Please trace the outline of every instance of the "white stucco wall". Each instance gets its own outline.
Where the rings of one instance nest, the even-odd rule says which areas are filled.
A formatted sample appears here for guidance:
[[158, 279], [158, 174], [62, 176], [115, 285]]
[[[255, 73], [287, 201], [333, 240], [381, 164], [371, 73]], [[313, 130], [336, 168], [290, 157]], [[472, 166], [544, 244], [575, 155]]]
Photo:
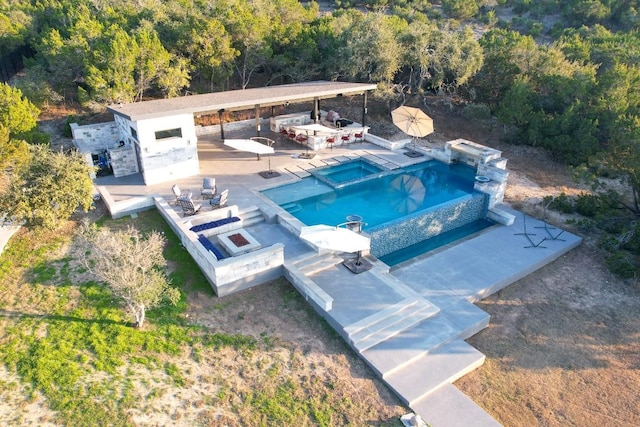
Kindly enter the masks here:
[[[192, 114], [184, 114], [155, 119], [143, 120], [130, 125], [134, 127], [137, 133], [138, 153], [140, 161], [141, 171], [146, 185], [173, 181], [180, 178], [199, 175], [199, 164], [197, 150], [197, 138]], [[182, 137], [174, 137], [156, 140], [156, 131], [180, 128], [182, 133]]]

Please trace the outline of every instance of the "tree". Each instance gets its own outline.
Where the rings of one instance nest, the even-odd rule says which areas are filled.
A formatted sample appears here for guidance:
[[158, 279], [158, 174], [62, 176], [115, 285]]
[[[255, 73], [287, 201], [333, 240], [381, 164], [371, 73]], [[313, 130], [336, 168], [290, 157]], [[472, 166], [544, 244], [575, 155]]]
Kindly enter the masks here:
[[341, 34], [341, 45], [335, 53], [335, 71], [336, 77], [346, 78], [350, 80], [374, 82], [391, 82], [400, 67], [401, 61], [401, 49], [395, 28], [397, 18], [387, 16], [383, 13], [375, 12], [364, 14], [356, 11], [352, 11], [335, 20], [334, 25], [337, 33]]
[[114, 25], [109, 31], [102, 43], [97, 44], [93, 57], [86, 60], [87, 72], [87, 83], [93, 91], [93, 96], [98, 100], [108, 102], [131, 102], [136, 94], [136, 84], [134, 74], [137, 59], [139, 55], [139, 47], [134, 37], [130, 36], [126, 31]]
[[162, 253], [166, 240], [158, 231], [153, 231], [146, 236], [131, 226], [124, 230], [113, 231], [105, 227], [98, 228], [85, 222], [80, 231], [80, 243], [86, 250], [86, 264], [90, 271], [109, 286], [112, 292], [120, 301], [123, 306], [135, 319], [135, 326], [141, 329], [144, 325], [146, 310], [159, 306], [165, 302], [176, 305], [180, 298], [180, 291], [170, 285], [170, 281], [166, 273], [166, 261]]
[[230, 65], [239, 52], [231, 46], [231, 37], [226, 30], [223, 24], [218, 19], [192, 18], [191, 22], [185, 23], [184, 30], [189, 36], [183, 39], [182, 46], [183, 50], [188, 54], [197, 73], [206, 78], [209, 82], [209, 90], [213, 91], [215, 86], [215, 79], [221, 77], [225, 78], [229, 77], [231, 67]]
[[468, 19], [476, 15], [479, 10], [479, 6], [477, 0], [442, 0], [442, 8], [445, 14], [454, 18], [461, 19]]
[[11, 176], [22, 168], [28, 162], [29, 156], [29, 146], [24, 140], [14, 139], [10, 139], [8, 130], [0, 123], [0, 194], [4, 193], [8, 187]]
[[72, 214], [79, 208], [88, 211], [93, 201], [93, 184], [90, 176], [91, 168], [80, 155], [73, 153], [68, 155], [61, 152], [53, 152], [48, 147], [41, 145], [31, 145], [29, 163], [22, 169], [11, 175], [7, 191], [0, 196], [0, 211], [7, 215], [7, 218], [31, 226], [55, 229], [65, 220], [69, 219]]
[[27, 99], [25, 98], [20, 90], [12, 87], [5, 83], [0, 83], [0, 124], [9, 131], [10, 137], [23, 134], [30, 131], [36, 127], [36, 120], [40, 113], [39, 109]]
[[22, 165], [27, 164], [29, 157], [29, 148], [27, 143], [23, 140], [10, 138], [8, 129], [1, 124], [0, 125], [0, 172], [12, 172], [20, 170]]

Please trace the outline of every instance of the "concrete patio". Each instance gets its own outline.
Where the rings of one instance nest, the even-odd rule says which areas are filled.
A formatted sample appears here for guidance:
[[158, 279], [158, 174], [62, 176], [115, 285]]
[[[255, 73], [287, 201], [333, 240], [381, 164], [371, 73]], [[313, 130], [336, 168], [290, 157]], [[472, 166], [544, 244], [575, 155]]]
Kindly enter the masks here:
[[[340, 263], [352, 255], [331, 253], [317, 254], [283, 226], [255, 215], [242, 226], [264, 246], [284, 243], [284, 264], [282, 273], [399, 397], [409, 407], [433, 426], [495, 426], [500, 424], [452, 385], [454, 381], [482, 364], [485, 356], [463, 341], [489, 325], [489, 315], [473, 304], [536, 270], [580, 244], [581, 238], [566, 232], [558, 236], [559, 230], [544, 230], [542, 221], [524, 215], [505, 206], [500, 206], [517, 218], [512, 226], [495, 225], [475, 235], [433, 251], [391, 269], [384, 264], [372, 259], [374, 268], [356, 276]], [[202, 137], [198, 143], [201, 176], [175, 181], [183, 188], [198, 194], [204, 176], [215, 177], [218, 191], [229, 188], [229, 205], [237, 205], [240, 213], [264, 209], [264, 218], [275, 210], [255, 190], [291, 182], [304, 175], [304, 170], [354, 156], [371, 157], [400, 167], [426, 160], [405, 157], [400, 150], [387, 150], [366, 141], [318, 152], [315, 158], [308, 160], [291, 157], [304, 151], [300, 146], [280, 138], [278, 134], [262, 133], [276, 141], [270, 167], [282, 174], [278, 178], [264, 179], [257, 173], [268, 169], [268, 161], [264, 156], [258, 161], [255, 154], [239, 152], [226, 147], [215, 137]], [[118, 215], [154, 206], [153, 196], [172, 201], [171, 183], [144, 187], [140, 175], [115, 179], [111, 177], [96, 178], [96, 185], [104, 188], [112, 204], [123, 206]], [[252, 130], [226, 136], [230, 138], [252, 137]], [[533, 242], [545, 241], [535, 248], [524, 234], [525, 223]]]

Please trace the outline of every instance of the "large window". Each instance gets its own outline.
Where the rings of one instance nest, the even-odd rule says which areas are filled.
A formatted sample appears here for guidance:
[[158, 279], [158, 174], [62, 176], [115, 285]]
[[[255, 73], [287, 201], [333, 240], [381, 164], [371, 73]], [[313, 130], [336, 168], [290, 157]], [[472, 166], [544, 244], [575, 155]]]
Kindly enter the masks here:
[[159, 140], [171, 138], [181, 138], [182, 136], [182, 129], [180, 128], [176, 128], [174, 129], [170, 129], [166, 130], [158, 131], [155, 132], [155, 136], [156, 140]]

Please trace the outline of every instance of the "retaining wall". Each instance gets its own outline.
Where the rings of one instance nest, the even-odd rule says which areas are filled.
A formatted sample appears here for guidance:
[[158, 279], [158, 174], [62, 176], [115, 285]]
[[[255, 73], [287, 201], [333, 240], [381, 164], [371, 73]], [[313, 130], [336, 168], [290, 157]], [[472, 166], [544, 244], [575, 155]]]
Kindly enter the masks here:
[[[192, 226], [189, 220], [180, 217], [162, 197], [154, 197], [156, 207], [179, 238], [182, 244], [198, 265], [217, 296], [224, 296], [234, 292], [271, 281], [283, 275], [284, 253], [284, 245], [280, 243], [265, 247], [249, 253], [218, 260], [198, 241], [198, 235], [188, 229]], [[210, 221], [223, 218], [237, 212], [237, 205], [234, 212], [234, 207], [212, 212], [206, 217]]]

